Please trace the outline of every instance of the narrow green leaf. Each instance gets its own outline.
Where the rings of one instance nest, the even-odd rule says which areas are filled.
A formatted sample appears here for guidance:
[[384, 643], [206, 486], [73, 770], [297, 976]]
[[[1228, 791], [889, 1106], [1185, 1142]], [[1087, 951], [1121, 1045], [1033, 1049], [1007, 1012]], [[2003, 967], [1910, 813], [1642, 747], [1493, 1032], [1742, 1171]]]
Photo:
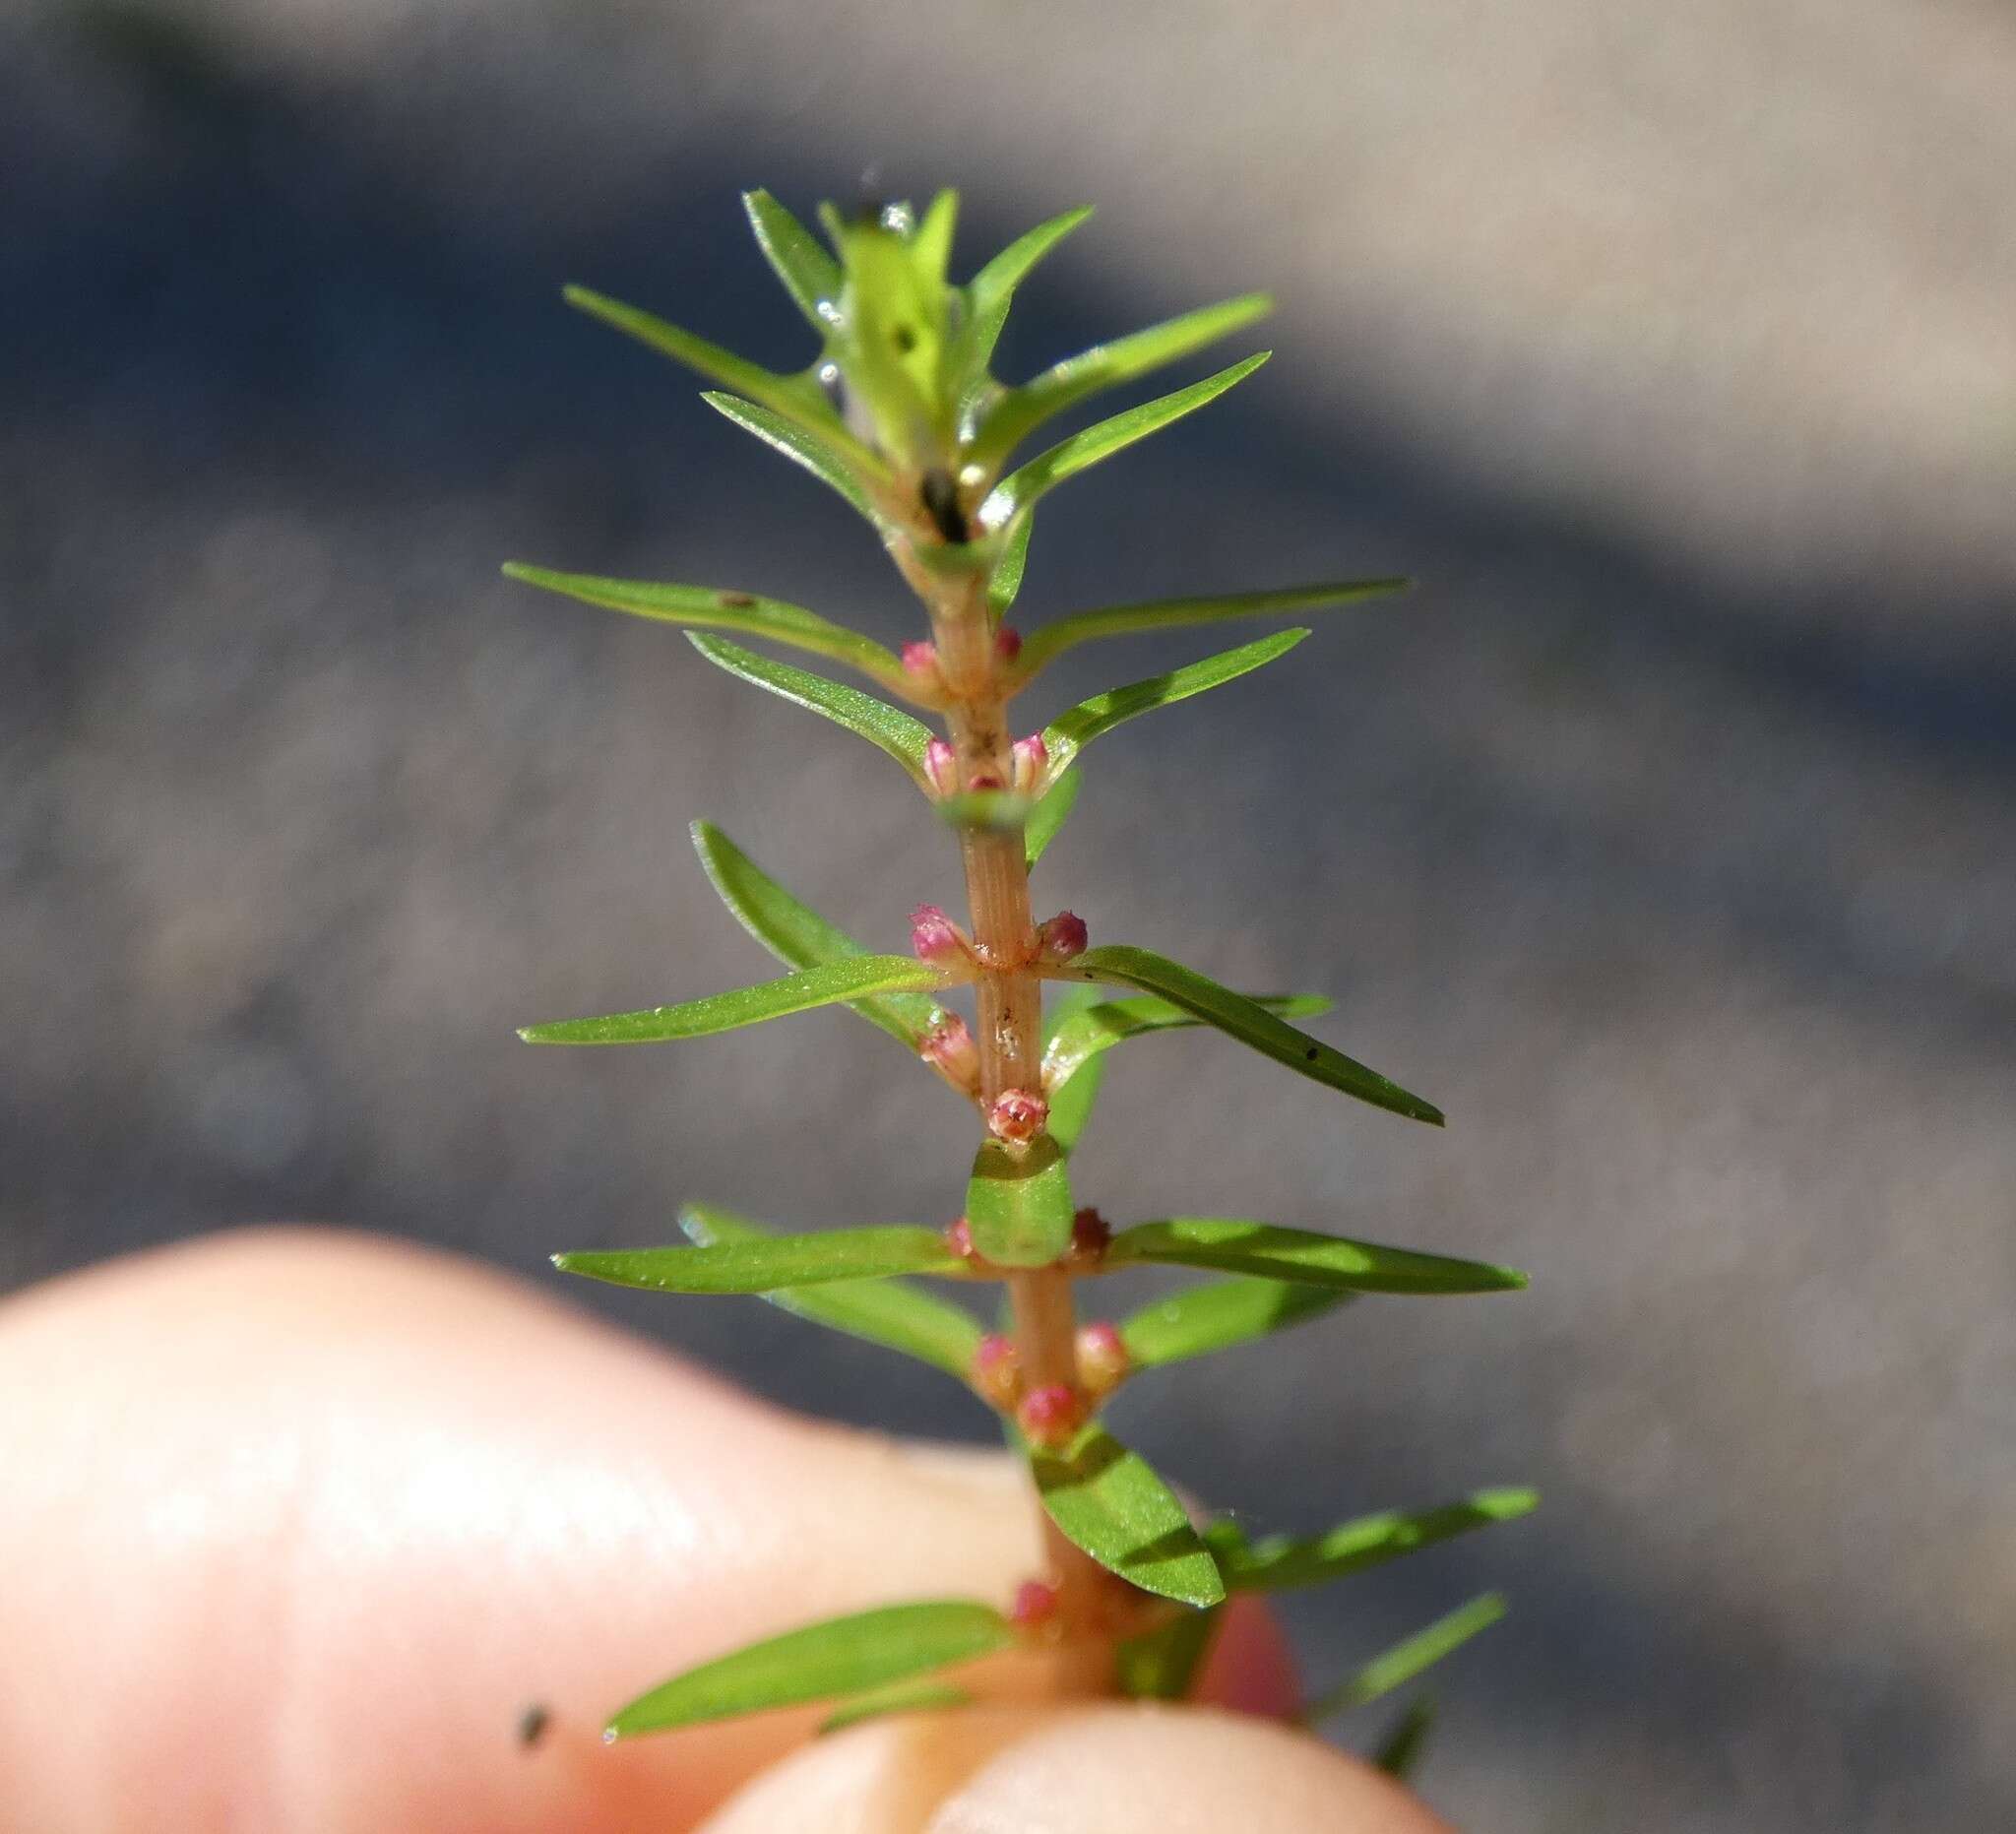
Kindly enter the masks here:
[[1043, 1023], [1042, 1039], [1045, 1050], [1074, 1020], [1092, 1007], [1101, 1003], [1101, 996], [1094, 987], [1080, 983], [1057, 989], [1057, 997], [1048, 1004]]
[[1117, 1234], [1106, 1249], [1106, 1265], [1142, 1262], [1198, 1267], [1352, 1291], [1400, 1294], [1461, 1294], [1520, 1290], [1528, 1286], [1527, 1276], [1513, 1269], [1396, 1248], [1245, 1220], [1192, 1217], [1146, 1223]]
[[959, 204], [957, 191], [942, 188], [934, 197], [919, 220], [912, 241], [912, 259], [922, 283], [928, 287], [942, 288], [946, 285]]
[[1088, 1122], [1102, 1084], [1105, 1059], [1098, 1056], [1088, 1061], [1073, 1077], [1050, 1096], [1047, 1128], [1049, 1134], [1067, 1155], [1074, 1151]]
[[888, 1607], [824, 1621], [768, 1639], [683, 1673], [627, 1705], [609, 1722], [607, 1737], [616, 1739], [855, 1693], [1012, 1647], [1016, 1635], [998, 1611], [976, 1601], [940, 1601]]
[[946, 1683], [932, 1681], [898, 1681], [848, 1698], [818, 1726], [817, 1736], [823, 1737], [869, 1720], [897, 1714], [954, 1708], [971, 1704], [974, 1697], [968, 1690]]
[[801, 313], [824, 338], [832, 328], [820, 306], [838, 299], [843, 280], [837, 263], [807, 228], [767, 190], [757, 189], [743, 194], [743, 202], [758, 245]]
[[1216, 1606], [1227, 1594], [1216, 1560], [1196, 1532], [1175, 1495], [1148, 1463], [1095, 1423], [1084, 1427], [1066, 1448], [1052, 1452], [1030, 1447], [1031, 1470], [1047, 1513], [1063, 1534], [1102, 1565], [1144, 1590], [1196, 1607]]
[[1257, 369], [1272, 352], [1260, 352], [1200, 382], [1125, 411], [1072, 435], [1033, 459], [1001, 480], [979, 507], [978, 520], [986, 531], [1003, 530], [1056, 484], [1213, 401]]
[[1265, 315], [1274, 304], [1268, 294], [1252, 293], [1208, 306], [1096, 347], [1057, 363], [1024, 385], [1007, 390], [979, 430], [973, 456], [983, 467], [997, 464], [1041, 423], [1102, 390], [1124, 384], [1177, 359]]
[[[1096, 1056], [1128, 1039], [1158, 1032], [1201, 1027], [1203, 1020], [1158, 996], [1137, 996], [1087, 1004], [1050, 1032], [1043, 1054], [1042, 1071], [1045, 1086], [1052, 1094], [1066, 1086]], [[1318, 1016], [1330, 1010], [1332, 1002], [1318, 995], [1251, 996], [1256, 1005], [1283, 1018]]]
[[967, 1197], [967, 1219], [975, 1249], [983, 1259], [1001, 1266], [1041, 1266], [1057, 1259], [1070, 1245], [1074, 1208], [1063, 1149], [1047, 1132], [1020, 1148], [989, 1140], [981, 1145], [974, 1162]]
[[[915, 1358], [965, 1381], [970, 1376], [983, 1330], [972, 1314], [902, 1277], [880, 1278], [766, 1290], [762, 1296], [782, 1309], [848, 1335]], [[775, 1239], [772, 1233], [744, 1219], [710, 1206], [690, 1204], [681, 1209], [680, 1228], [697, 1246], [708, 1247]]]
[[1145, 1635], [1119, 1643], [1115, 1651], [1120, 1691], [1125, 1697], [1175, 1701], [1185, 1698], [1221, 1625], [1222, 1607], [1198, 1611], [1186, 1611]]
[[[1103, 1057], [1093, 1057], [1051, 1095], [1047, 1130], [1067, 1155], [1075, 1149], [1097, 1100], [1103, 1067]], [[1100, 1002], [1098, 993], [1087, 985], [1073, 985], [1046, 1015], [1044, 1031], [1045, 1049], [1076, 1018]]]
[[1062, 827], [1075, 805], [1081, 787], [1081, 775], [1073, 765], [1061, 773], [1036, 802], [1028, 817], [1025, 827], [1027, 864], [1033, 869]]
[[[726, 908], [760, 943], [789, 968], [807, 969], [831, 962], [862, 957], [868, 953], [859, 943], [801, 903], [760, 868], [715, 825], [697, 820], [689, 829], [704, 869]], [[926, 1035], [944, 1019], [946, 1009], [926, 994], [896, 992], [847, 1002], [850, 1008], [915, 1052]]]
[[1408, 1682], [1484, 1629], [1502, 1619], [1506, 1610], [1504, 1599], [1492, 1592], [1479, 1597], [1377, 1656], [1338, 1685], [1315, 1699], [1303, 1713], [1303, 1721], [1312, 1725], [1345, 1711], [1371, 1703]]
[[631, 581], [560, 572], [512, 561], [501, 569], [508, 578], [591, 603], [657, 621], [692, 628], [733, 631], [791, 646], [849, 665], [898, 692], [904, 691], [905, 677], [899, 658], [879, 643], [794, 604], [744, 593], [674, 584]]
[[568, 304], [621, 331], [726, 389], [792, 420], [816, 429], [838, 446], [850, 439], [815, 377], [807, 373], [784, 374], [760, 366], [655, 315], [580, 285], [567, 285], [562, 292]]
[[1168, 1364], [1251, 1341], [1331, 1312], [1355, 1299], [1353, 1292], [1241, 1276], [1195, 1287], [1143, 1307], [1121, 1323], [1118, 1329], [1134, 1365], [1144, 1368]]
[[867, 956], [832, 962], [757, 985], [681, 1003], [620, 1014], [530, 1026], [519, 1030], [520, 1039], [532, 1043], [605, 1044], [664, 1042], [708, 1036], [829, 1004], [850, 1002], [872, 994], [935, 988], [943, 984], [942, 975], [910, 956]]
[[789, 1235], [755, 1235], [711, 1246], [672, 1246], [643, 1249], [566, 1252], [551, 1257], [560, 1271], [631, 1288], [686, 1294], [767, 1294], [782, 1289], [920, 1273], [961, 1278], [967, 1266], [938, 1232], [910, 1226], [885, 1226]]
[[886, 532], [887, 524], [871, 495], [869, 485], [887, 483], [878, 463], [855, 456], [859, 449], [838, 444], [788, 420], [761, 405], [719, 391], [704, 391], [701, 398], [721, 413], [788, 457], [834, 489], [880, 532]]
[[1417, 1512], [1386, 1511], [1356, 1518], [1310, 1539], [1277, 1536], [1222, 1550], [1221, 1557], [1228, 1586], [1234, 1590], [1279, 1590], [1329, 1583], [1457, 1536], [1528, 1515], [1539, 1504], [1538, 1492], [1532, 1488], [1507, 1486], [1477, 1491], [1455, 1502]]
[[1241, 676], [1288, 653], [1311, 633], [1305, 628], [1296, 628], [1230, 650], [1166, 672], [1101, 693], [1073, 707], [1045, 727], [1042, 735], [1049, 752], [1049, 771], [1053, 777], [1071, 764], [1088, 743], [1125, 722], [1160, 707], [1169, 705]]
[[1091, 206], [1069, 209], [1027, 232], [991, 258], [968, 285], [968, 332], [964, 359], [972, 372], [983, 372], [991, 357], [1019, 284], [1055, 245], [1093, 214]]
[[1094, 609], [1057, 619], [1029, 635], [1017, 659], [1017, 675], [1025, 681], [1069, 649], [1091, 640], [1261, 616], [1283, 615], [1340, 606], [1409, 590], [1414, 582], [1401, 577], [1318, 584], [1243, 594], [1170, 599]]
[[1023, 517], [1014, 524], [990, 569], [986, 590], [990, 618], [997, 625], [1018, 597], [1026, 570], [1028, 551], [1033, 532], [1034, 515]]
[[1158, 995], [1303, 1076], [1393, 1112], [1435, 1125], [1444, 1123], [1441, 1111], [1372, 1070], [1294, 1028], [1252, 1001], [1165, 957], [1133, 946], [1115, 945], [1093, 948], [1060, 969], [1046, 971], [1069, 979], [1127, 985]]
[[821, 716], [865, 739], [901, 764], [921, 789], [930, 789], [922, 761], [932, 733], [912, 715], [859, 690], [755, 653], [724, 638], [688, 631], [688, 639], [701, 654], [725, 671]]
[[1405, 1709], [1383, 1739], [1372, 1758], [1374, 1767], [1404, 1783], [1418, 1771], [1437, 1711], [1433, 1695], [1422, 1695]]

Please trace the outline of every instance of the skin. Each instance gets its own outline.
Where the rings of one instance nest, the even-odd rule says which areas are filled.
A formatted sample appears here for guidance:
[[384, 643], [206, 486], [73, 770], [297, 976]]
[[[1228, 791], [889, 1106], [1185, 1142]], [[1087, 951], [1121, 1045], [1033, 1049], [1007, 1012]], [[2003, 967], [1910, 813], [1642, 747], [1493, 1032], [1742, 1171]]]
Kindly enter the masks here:
[[[503, 1276], [443, 1256], [356, 1235], [274, 1230], [206, 1239], [97, 1267], [0, 1301], [0, 1763], [11, 1825], [58, 1830], [436, 1831], [828, 1828], [837, 1834], [1227, 1828], [1424, 1834], [1444, 1826], [1378, 1774], [1265, 1717], [1290, 1707], [1293, 1681], [1278, 1631], [1259, 1610], [1237, 1612], [1202, 1683], [1212, 1707], [1042, 1706], [1040, 1659], [1001, 1657], [973, 1672], [986, 1709], [871, 1723], [808, 1744], [817, 1713], [800, 1710], [603, 1746], [598, 1729], [608, 1710], [678, 1669], [811, 1618], [925, 1596], [1007, 1599], [1037, 1563], [1037, 1528], [1017, 1474], [998, 1456], [912, 1447], [770, 1409]], [[547, 1719], [529, 1747], [520, 1723], [536, 1702]]]

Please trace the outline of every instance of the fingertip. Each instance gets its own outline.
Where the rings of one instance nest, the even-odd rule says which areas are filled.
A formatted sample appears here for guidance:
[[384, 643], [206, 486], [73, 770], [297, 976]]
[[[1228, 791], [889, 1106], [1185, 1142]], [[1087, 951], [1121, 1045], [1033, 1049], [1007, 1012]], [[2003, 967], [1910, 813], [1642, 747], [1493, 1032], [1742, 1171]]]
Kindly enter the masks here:
[[1389, 1779], [1307, 1736], [1272, 1722], [1211, 1709], [1141, 1703], [1112, 1703], [1074, 1709], [991, 1707], [875, 1722], [803, 1748], [750, 1783], [703, 1826], [703, 1834], [767, 1834], [776, 1830], [817, 1827], [825, 1834], [995, 1834], [1006, 1828], [1042, 1828], [1046, 1834], [1171, 1834], [1171, 1830], [1238, 1828], [1242, 1834], [1450, 1834], [1445, 1825]]

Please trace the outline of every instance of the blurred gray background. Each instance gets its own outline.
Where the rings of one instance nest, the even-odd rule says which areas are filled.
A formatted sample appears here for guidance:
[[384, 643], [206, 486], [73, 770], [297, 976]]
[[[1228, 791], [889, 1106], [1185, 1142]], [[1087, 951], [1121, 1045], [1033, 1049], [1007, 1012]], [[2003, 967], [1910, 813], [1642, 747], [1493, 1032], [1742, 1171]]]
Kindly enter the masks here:
[[[1027, 289], [1003, 352], [1011, 374], [1205, 298], [1273, 285], [1275, 363], [1226, 403], [1065, 490], [1045, 512], [1020, 620], [1117, 599], [1406, 569], [1425, 582], [1410, 601], [1332, 615], [1295, 662], [1107, 739], [1039, 895], [1237, 983], [1332, 991], [1324, 1034], [1449, 1108], [1446, 1134], [1352, 1107], [1204, 1035], [1145, 1043], [1117, 1059], [1079, 1184], [1119, 1220], [1184, 1210], [1257, 1215], [1530, 1266], [1523, 1298], [1367, 1302], [1264, 1354], [1177, 1372], [1122, 1398], [1122, 1427], [1205, 1497], [1290, 1529], [1490, 1482], [1539, 1482], [1544, 1514], [1288, 1608], [1315, 1680], [1488, 1583], [1512, 1594], [1513, 1616], [1450, 1666], [1425, 1793], [1477, 1830], [1992, 1829], [2016, 1825], [2016, 16], [1984, 0], [1549, 0], [1544, 4], [839, 6], [292, 0], [14, 7], [0, 28], [0, 1286], [189, 1232], [281, 1215], [340, 1220], [457, 1245], [540, 1277], [548, 1248], [662, 1239], [685, 1193], [792, 1223], [944, 1218], [956, 1203], [970, 1120], [870, 1030], [835, 1013], [672, 1050], [569, 1054], [518, 1048], [513, 1024], [708, 992], [766, 972], [690, 856], [684, 823], [704, 813], [850, 928], [896, 947], [911, 904], [954, 890], [952, 852], [882, 758], [702, 665], [675, 634], [505, 586], [501, 558], [767, 591], [902, 640], [914, 615], [846, 508], [708, 413], [685, 377], [558, 303], [581, 279], [783, 364], [809, 352], [742, 228], [735, 194], [965, 193], [959, 267], [1071, 202], [1102, 209]], [[941, 1382], [759, 1306], [576, 1295], [779, 1397], [911, 1431], [982, 1436], [983, 1421]], [[1031, 711], [1219, 647], [1196, 634], [1079, 653]]]

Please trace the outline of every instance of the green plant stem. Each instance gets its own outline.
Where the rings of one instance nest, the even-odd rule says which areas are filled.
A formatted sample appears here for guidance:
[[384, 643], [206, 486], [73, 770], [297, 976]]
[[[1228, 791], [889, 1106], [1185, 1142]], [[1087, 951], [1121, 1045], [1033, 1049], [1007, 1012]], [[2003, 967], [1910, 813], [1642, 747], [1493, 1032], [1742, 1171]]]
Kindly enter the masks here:
[[[1011, 1089], [1041, 1091], [1041, 982], [1029, 965], [1036, 937], [1023, 835], [969, 829], [961, 836], [972, 934], [985, 965], [976, 979], [976, 1041], [983, 1103]], [[929, 612], [941, 672], [955, 698], [946, 715], [963, 790], [1008, 783], [1012, 774], [1012, 744], [1005, 713], [1011, 682], [997, 656], [980, 579], [944, 581], [905, 567]], [[1117, 1686], [1108, 1605], [1111, 1584], [1096, 1562], [1066, 1538], [1040, 1508], [1046, 1563], [1058, 1594], [1059, 1690], [1074, 1696], [1110, 1694]], [[1017, 1272], [1007, 1282], [1021, 1370], [1027, 1387], [1077, 1386], [1072, 1277], [1059, 1266]]]

